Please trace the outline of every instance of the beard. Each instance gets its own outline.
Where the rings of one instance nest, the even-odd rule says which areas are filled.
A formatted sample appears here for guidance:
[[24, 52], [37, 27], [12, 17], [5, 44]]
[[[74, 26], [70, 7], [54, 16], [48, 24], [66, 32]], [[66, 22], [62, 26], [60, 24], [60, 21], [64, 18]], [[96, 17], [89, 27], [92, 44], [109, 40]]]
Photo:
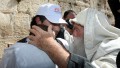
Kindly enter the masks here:
[[77, 37], [73, 37], [73, 41], [71, 47], [72, 45], [72, 51], [71, 49], [72, 53], [85, 57], [86, 57], [85, 54], [84, 42], [84, 38]]

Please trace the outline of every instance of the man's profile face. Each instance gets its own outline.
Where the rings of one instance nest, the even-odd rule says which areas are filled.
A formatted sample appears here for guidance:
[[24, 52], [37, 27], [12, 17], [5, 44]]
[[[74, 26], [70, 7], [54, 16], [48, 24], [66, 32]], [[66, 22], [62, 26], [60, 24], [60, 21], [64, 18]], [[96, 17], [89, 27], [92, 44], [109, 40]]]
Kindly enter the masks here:
[[80, 38], [84, 37], [84, 27], [78, 24], [74, 23], [73, 26], [74, 26], [73, 29], [73, 36], [76, 37], [82, 37]]

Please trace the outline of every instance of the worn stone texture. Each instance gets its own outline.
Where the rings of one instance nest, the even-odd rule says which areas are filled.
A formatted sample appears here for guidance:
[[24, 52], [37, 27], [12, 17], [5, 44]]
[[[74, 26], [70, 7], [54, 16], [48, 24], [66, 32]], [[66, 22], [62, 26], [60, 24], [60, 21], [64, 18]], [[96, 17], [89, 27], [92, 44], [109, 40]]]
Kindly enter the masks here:
[[30, 18], [28, 14], [20, 13], [16, 14], [14, 17], [14, 18], [13, 22], [14, 20], [13, 24], [14, 28], [13, 26], [13, 35], [16, 36], [27, 35], [29, 32], [30, 25], [29, 27], [30, 22]]
[[65, 11], [71, 9], [75, 11], [77, 13], [84, 9], [88, 7], [91, 7], [103, 12], [109, 17], [111, 24], [114, 24], [114, 18], [108, 5], [107, 0], [0, 0], [0, 56], [1, 58], [4, 50], [4, 49], [8, 47], [8, 45], [14, 44], [17, 41], [29, 35], [30, 24], [31, 20], [32, 17], [35, 16], [36, 12], [40, 5], [47, 3], [51, 3], [58, 4], [60, 5], [62, 10], [62, 15], [64, 12]]
[[17, 10], [17, 6], [18, 4], [16, 0], [0, 0], [0, 11], [4, 12], [5, 11], [6, 11], [9, 12], [7, 11], [12, 12], [16, 12]]
[[4, 49], [8, 47], [7, 46], [5, 43], [5, 40], [0, 40], [0, 59], [4, 53]]
[[12, 31], [13, 33], [12, 28], [12, 24], [10, 22], [10, 14], [6, 14], [0, 13], [0, 38], [6, 38], [4, 37], [12, 35]]

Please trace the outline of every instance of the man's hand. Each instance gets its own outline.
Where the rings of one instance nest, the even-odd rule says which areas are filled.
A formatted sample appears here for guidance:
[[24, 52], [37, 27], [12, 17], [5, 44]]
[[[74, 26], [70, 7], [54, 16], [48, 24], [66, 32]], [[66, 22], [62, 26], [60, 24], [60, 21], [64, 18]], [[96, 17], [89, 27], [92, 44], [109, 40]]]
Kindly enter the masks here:
[[63, 48], [53, 37], [54, 36], [53, 33], [52, 28], [50, 25], [48, 28], [48, 32], [43, 30], [40, 28], [36, 26], [33, 26], [31, 30], [29, 31], [34, 34], [34, 35], [35, 36], [31, 35], [27, 37], [31, 40], [30, 41], [29, 43], [34, 45], [46, 52], [48, 55], [53, 61], [55, 63], [61, 68], [67, 68], [68, 60], [70, 54], [65, 50]]
[[38, 47], [39, 48], [40, 48], [44, 50], [44, 49], [46, 46], [47, 45], [50, 43], [46, 43], [50, 41], [50, 39], [54, 39], [55, 36], [52, 30], [52, 26], [49, 26], [48, 28], [48, 32], [41, 29], [40, 27], [36, 26], [32, 26], [32, 29], [30, 29], [30, 32], [34, 34], [35, 35], [31, 35], [27, 37], [30, 39], [29, 43], [34, 45]]

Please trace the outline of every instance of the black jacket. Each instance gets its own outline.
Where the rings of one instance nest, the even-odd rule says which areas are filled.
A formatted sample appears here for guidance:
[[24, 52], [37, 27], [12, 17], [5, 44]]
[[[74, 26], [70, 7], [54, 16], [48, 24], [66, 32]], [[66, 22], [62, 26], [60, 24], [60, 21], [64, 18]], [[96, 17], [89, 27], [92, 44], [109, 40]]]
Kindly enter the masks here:
[[120, 68], [120, 51], [117, 56], [116, 61], [117, 68]]
[[75, 54], [71, 54], [69, 59], [68, 63], [67, 67], [68, 66], [67, 68], [94, 68], [96, 67], [92, 66], [92, 64], [85, 58], [81, 56], [79, 56]]
[[[108, 3], [111, 10], [114, 16], [115, 20], [115, 27], [120, 28], [120, 11], [119, 13], [120, 9], [120, 4], [119, 0], [108, 0]], [[119, 10], [119, 11], [118, 12], [118, 10]]]

